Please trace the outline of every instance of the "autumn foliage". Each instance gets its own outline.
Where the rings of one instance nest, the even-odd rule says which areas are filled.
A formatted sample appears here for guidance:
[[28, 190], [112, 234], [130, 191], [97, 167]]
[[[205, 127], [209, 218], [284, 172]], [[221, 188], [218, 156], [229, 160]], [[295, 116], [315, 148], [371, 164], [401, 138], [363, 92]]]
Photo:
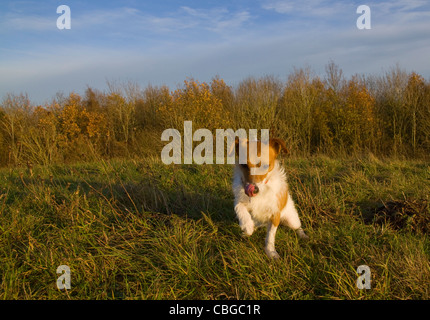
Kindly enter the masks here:
[[172, 92], [167, 86], [139, 88], [135, 83], [109, 87], [108, 93], [88, 88], [83, 96], [73, 93], [66, 97], [59, 95], [49, 104], [35, 107], [26, 95], [6, 95], [0, 106], [0, 166], [14, 166], [27, 163], [44, 164], [94, 160], [102, 158], [139, 156], [148, 154], [159, 155], [163, 144], [160, 139], [162, 130], [173, 128], [183, 131], [183, 121], [192, 120], [194, 130], [201, 128], [215, 129], [240, 128], [271, 129], [271, 133], [284, 139], [289, 146], [292, 154], [305, 155], [320, 153], [331, 155], [367, 155], [371, 153], [376, 156], [426, 157], [430, 150], [430, 83], [417, 73], [409, 74], [397, 67], [381, 76], [353, 76], [349, 79], [345, 79], [339, 67], [330, 62], [323, 78], [313, 75], [309, 69], [297, 69], [284, 82], [274, 77], [248, 78], [233, 87], [226, 84], [223, 79], [216, 77], [209, 83], [188, 79]]

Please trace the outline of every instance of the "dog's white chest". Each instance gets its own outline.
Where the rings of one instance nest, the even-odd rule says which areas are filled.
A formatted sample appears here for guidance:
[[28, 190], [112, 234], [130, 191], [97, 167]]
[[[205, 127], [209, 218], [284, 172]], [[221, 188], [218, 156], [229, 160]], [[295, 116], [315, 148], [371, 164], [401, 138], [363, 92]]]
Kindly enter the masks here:
[[258, 195], [251, 198], [248, 197], [249, 200], [247, 204], [247, 208], [249, 211], [253, 219], [257, 222], [265, 223], [271, 219], [274, 213], [275, 213], [279, 210], [278, 207], [277, 198], [275, 194], [271, 189], [267, 190], [267, 189], [263, 192], [258, 194]]

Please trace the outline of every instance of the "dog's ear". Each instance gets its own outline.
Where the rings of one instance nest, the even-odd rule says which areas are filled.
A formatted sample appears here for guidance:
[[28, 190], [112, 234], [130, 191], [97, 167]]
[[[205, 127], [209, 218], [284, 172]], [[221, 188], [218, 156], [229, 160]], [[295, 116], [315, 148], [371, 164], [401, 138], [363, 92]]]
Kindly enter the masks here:
[[280, 139], [276, 138], [274, 138], [269, 140], [269, 146], [273, 148], [275, 150], [276, 154], [279, 154], [281, 151], [282, 150], [288, 154], [289, 152], [289, 151], [286, 146], [284, 141]]

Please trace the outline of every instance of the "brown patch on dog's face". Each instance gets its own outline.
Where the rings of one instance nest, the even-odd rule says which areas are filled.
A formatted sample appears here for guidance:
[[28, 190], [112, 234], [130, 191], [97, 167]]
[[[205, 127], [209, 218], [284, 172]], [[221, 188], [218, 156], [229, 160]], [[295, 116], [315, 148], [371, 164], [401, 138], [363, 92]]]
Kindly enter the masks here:
[[[269, 140], [269, 156], [268, 163], [266, 159], [261, 159], [261, 141], [258, 141], [255, 143], [250, 144], [248, 139], [240, 141], [237, 138], [236, 142], [236, 153], [239, 154], [239, 147], [246, 148], [247, 154], [247, 158], [246, 156], [247, 163], [240, 165], [246, 183], [257, 183], [261, 182], [266, 178], [268, 173], [273, 170], [275, 163], [277, 157], [281, 150], [288, 151], [283, 141], [275, 138]], [[262, 165], [266, 172], [265, 174], [257, 175], [258, 174], [252, 175], [251, 172], [251, 168], [260, 168]], [[261, 161], [260, 163], [256, 164], [260, 159]], [[249, 148], [253, 148], [252, 150]], [[256, 150], [254, 148], [258, 148]]]

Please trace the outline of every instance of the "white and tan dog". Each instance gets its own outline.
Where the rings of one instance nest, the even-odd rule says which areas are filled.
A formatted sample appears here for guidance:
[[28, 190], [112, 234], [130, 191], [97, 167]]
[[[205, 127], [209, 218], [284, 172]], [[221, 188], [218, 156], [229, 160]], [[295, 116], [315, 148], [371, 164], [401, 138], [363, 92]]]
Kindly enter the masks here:
[[[263, 225], [267, 225], [267, 233], [265, 243], [265, 252], [271, 258], [280, 258], [275, 249], [275, 237], [278, 226], [281, 224], [285, 225], [293, 229], [301, 239], [307, 239], [308, 237], [301, 227], [301, 223], [287, 184], [286, 175], [278, 160], [276, 159], [281, 150], [287, 151], [285, 144], [281, 139], [269, 139], [268, 159], [261, 159], [261, 163], [254, 165], [260, 161], [254, 157], [261, 157], [261, 142], [251, 143], [246, 139], [236, 139], [236, 153], [238, 153], [240, 148], [246, 148], [247, 152], [246, 164], [236, 164], [234, 170], [233, 186], [234, 198], [234, 208], [241, 228], [245, 236], [251, 236], [256, 228]], [[262, 166], [264, 174], [251, 174], [251, 169]]]

